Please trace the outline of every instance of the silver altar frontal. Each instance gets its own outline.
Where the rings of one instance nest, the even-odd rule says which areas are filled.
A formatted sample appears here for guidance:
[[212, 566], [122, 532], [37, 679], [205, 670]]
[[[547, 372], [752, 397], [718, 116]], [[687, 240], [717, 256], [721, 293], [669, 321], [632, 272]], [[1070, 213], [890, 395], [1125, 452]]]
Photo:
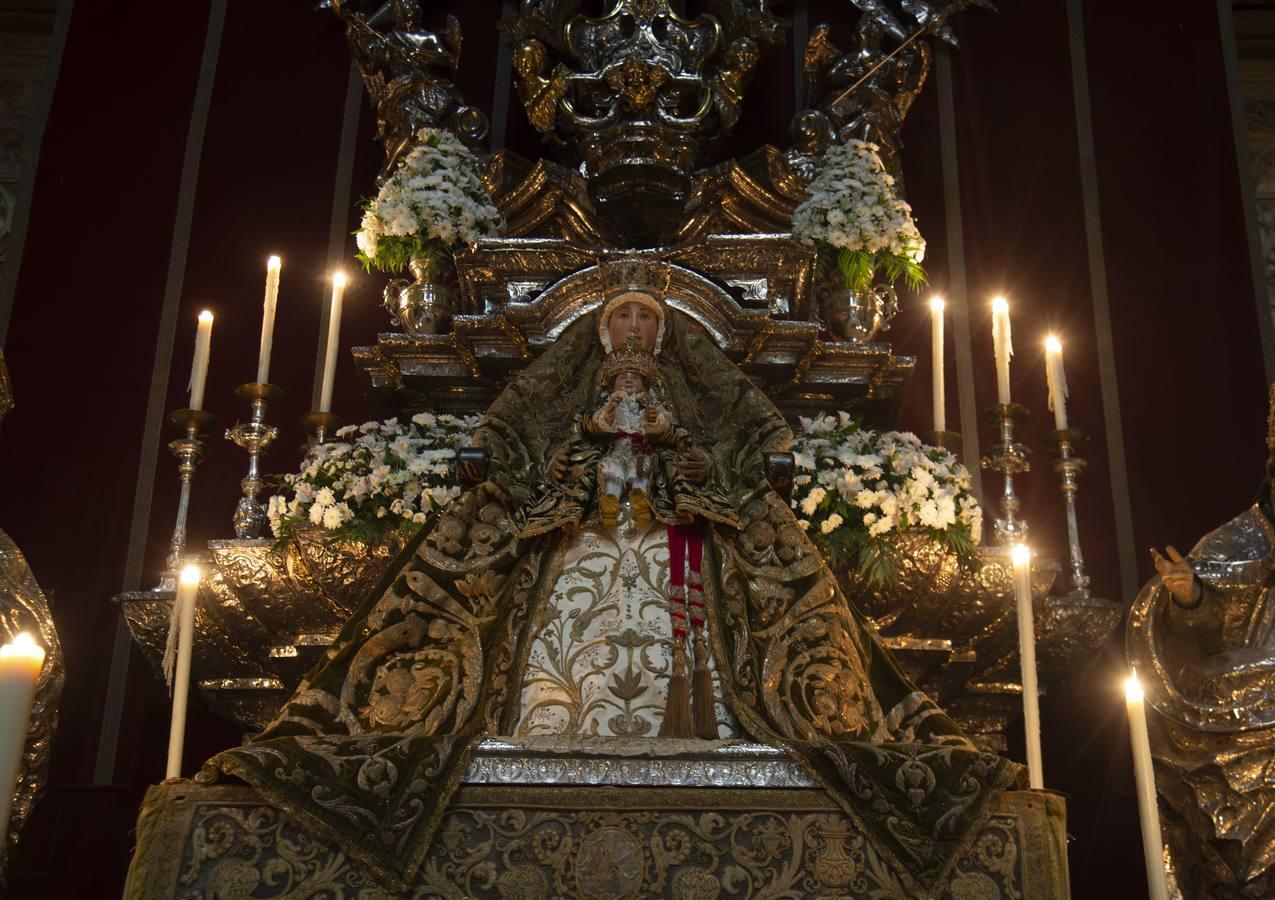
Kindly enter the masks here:
[[[500, 898], [691, 898], [792, 896], [867, 897], [912, 895], [851, 821], [832, 804], [804, 769], [780, 750], [740, 741], [673, 741], [657, 739], [488, 739], [479, 744], [417, 881], [401, 896]], [[139, 849], [124, 896], [132, 900], [201, 896], [286, 897], [322, 894], [366, 898], [389, 896], [338, 850], [308, 837], [296, 823], [249, 788], [172, 782], [150, 788], [138, 826]], [[1062, 798], [1050, 792], [1006, 792], [933, 897], [1048, 897], [1056, 885], [1066, 885], [1065, 810]]]

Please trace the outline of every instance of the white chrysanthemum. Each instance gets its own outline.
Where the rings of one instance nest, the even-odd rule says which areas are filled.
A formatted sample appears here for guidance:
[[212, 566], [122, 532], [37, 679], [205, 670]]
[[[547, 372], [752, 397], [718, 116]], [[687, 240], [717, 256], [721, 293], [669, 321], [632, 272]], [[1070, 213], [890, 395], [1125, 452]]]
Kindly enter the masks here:
[[893, 178], [885, 172], [876, 144], [853, 139], [829, 147], [809, 188], [807, 197], [793, 213], [792, 230], [794, 235], [825, 243], [837, 248], [874, 254], [881, 251], [920, 263], [924, 260], [925, 242], [915, 224], [910, 207], [898, 194]]
[[385, 238], [418, 238], [424, 241], [438, 241], [449, 249], [473, 244], [483, 237], [496, 236], [504, 226], [501, 216], [482, 183], [476, 157], [452, 133], [435, 129], [422, 129], [418, 134], [419, 144], [405, 156], [365, 209], [356, 239], [363, 256], [374, 259]]
[[799, 525], [814, 532], [817, 537], [848, 528], [871, 538], [888, 538], [892, 533], [916, 528], [938, 533], [962, 525], [976, 544], [981, 538], [982, 510], [969, 492], [970, 475], [947, 451], [925, 445], [914, 434], [895, 432], [879, 433], [859, 428], [846, 413], [802, 419], [792, 447], [797, 466], [792, 503]]
[[341, 436], [354, 442], [335, 441], [312, 448], [299, 473], [282, 477], [283, 490], [268, 500], [267, 515], [277, 537], [286, 537], [294, 525], [306, 522], [332, 530], [345, 527], [420, 524], [435, 506], [448, 502], [460, 493], [454, 466], [457, 449], [468, 446], [479, 417], [435, 416], [423, 413], [404, 426], [394, 419], [343, 428]]

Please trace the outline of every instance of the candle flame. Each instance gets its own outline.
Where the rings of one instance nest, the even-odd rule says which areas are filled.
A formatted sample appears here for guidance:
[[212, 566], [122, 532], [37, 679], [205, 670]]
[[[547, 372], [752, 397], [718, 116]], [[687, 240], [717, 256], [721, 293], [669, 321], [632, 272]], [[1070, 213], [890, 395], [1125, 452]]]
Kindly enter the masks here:
[[1051, 334], [1047, 336], [1045, 343], [1046, 352], [1052, 354], [1061, 354], [1062, 350], [1062, 345], [1060, 340], [1054, 335]]
[[336, 288], [344, 288], [347, 282], [346, 275], [341, 270], [333, 274], [333, 283]]
[[1013, 564], [1016, 568], [1029, 565], [1031, 560], [1031, 551], [1029, 547], [1024, 544], [1020, 543], [1014, 545], [1011, 551], [1011, 557]]
[[28, 632], [20, 632], [8, 643], [0, 647], [0, 657], [25, 657], [42, 662], [46, 652], [33, 638]]
[[268, 258], [267, 266], [269, 270], [278, 271], [281, 269], [281, 259], [278, 255], [273, 255]]
[[932, 313], [936, 315], [942, 315], [945, 308], [945, 300], [940, 296], [934, 296], [929, 302]]
[[212, 324], [214, 317], [212, 312], [208, 310], [202, 310], [198, 317], [199, 322]]
[[993, 313], [1008, 314], [1008, 300], [1003, 296], [997, 295], [993, 300]]
[[1141, 701], [1143, 698], [1143, 690], [1136, 673], [1136, 668], [1131, 668], [1131, 674], [1124, 682], [1126, 699], [1132, 701]]
[[201, 578], [201, 572], [198, 566], [191, 564], [186, 566], [181, 570], [180, 577], [181, 583], [185, 585], [199, 585]]

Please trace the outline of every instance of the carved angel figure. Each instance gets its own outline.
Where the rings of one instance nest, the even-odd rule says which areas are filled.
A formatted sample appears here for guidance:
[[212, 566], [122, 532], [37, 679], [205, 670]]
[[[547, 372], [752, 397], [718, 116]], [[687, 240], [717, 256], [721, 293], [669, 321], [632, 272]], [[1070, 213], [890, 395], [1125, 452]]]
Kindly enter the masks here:
[[[1018, 765], [974, 749], [947, 716], [905, 678], [763, 475], [764, 453], [785, 450], [792, 436], [782, 416], [693, 319], [671, 310], [649, 286], [633, 284], [599, 298], [596, 310], [578, 317], [493, 402], [474, 440], [491, 454], [486, 480], [435, 514], [342, 632], [328, 655], [257, 739], [211, 759], [201, 779], [231, 776], [247, 781], [365, 866], [392, 891], [409, 886], [468, 763], [470, 749], [484, 736], [554, 734], [651, 737], [673, 717], [678, 679], [688, 674], [686, 620], [675, 621], [677, 573], [685, 571], [683, 616], [702, 619], [694, 639], [695, 672], [713, 673], [694, 715], [696, 736], [745, 737], [785, 748], [803, 762], [841, 808], [861, 822], [879, 857], [910, 895], [921, 895], [948, 871], [997, 792], [1020, 780]], [[618, 345], [650, 356], [641, 366], [661, 388], [652, 431], [677, 434], [649, 487], [653, 522], [627, 536], [596, 521], [597, 496], [569, 477], [578, 424], [607, 405], [604, 369]], [[611, 441], [595, 442], [593, 464], [606, 457]]]
[[442, 34], [423, 28], [420, 0], [388, 0], [367, 15], [359, 12], [357, 0], [327, 0], [326, 5], [346, 23], [349, 44], [367, 91], [377, 111], [378, 135], [384, 145], [385, 161], [379, 176], [384, 179], [414, 142], [416, 132], [423, 127], [449, 127], [471, 146], [486, 137], [487, 119], [480, 111], [464, 105], [463, 97], [448, 76], [459, 64], [463, 36], [457, 18], [448, 14]]
[[[834, 136], [840, 141], [856, 138], [877, 144], [887, 169], [897, 180], [901, 178], [899, 134], [908, 113], [928, 77], [932, 54], [927, 38], [933, 36], [955, 47], [956, 39], [946, 22], [957, 13], [972, 5], [991, 6], [986, 0], [900, 0], [897, 14], [885, 0], [850, 0], [861, 13], [850, 48], [844, 52], [833, 43], [829, 27], [823, 23], [811, 31], [804, 53], [808, 108], [794, 119], [794, 130], [798, 143], [790, 155], [799, 169], [809, 157], [820, 153]], [[817, 125], [811, 122], [812, 117], [824, 119]], [[819, 135], [811, 144], [811, 132]]]

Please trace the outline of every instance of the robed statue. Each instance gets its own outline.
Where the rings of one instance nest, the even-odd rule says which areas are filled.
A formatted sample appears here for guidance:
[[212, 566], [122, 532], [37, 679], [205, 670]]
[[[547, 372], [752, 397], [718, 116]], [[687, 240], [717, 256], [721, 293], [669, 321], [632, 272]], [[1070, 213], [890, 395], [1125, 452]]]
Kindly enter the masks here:
[[975, 749], [947, 715], [905, 678], [763, 474], [763, 454], [787, 450], [792, 434], [780, 413], [691, 318], [669, 308], [656, 290], [636, 282], [616, 287], [563, 329], [556, 342], [509, 383], [488, 411], [473, 441], [490, 453], [486, 478], [430, 518], [271, 724], [249, 743], [214, 757], [199, 778], [239, 777], [395, 888], [411, 883], [478, 740], [491, 736], [587, 735], [601, 738], [748, 739], [788, 750], [911, 884], [927, 885], [941, 879], [1000, 791], [1020, 780], [1018, 765]]
[[1275, 889], [1275, 788], [1271, 774], [1275, 769], [1275, 496], [1275, 388], [1272, 384], [1269, 416], [1267, 477], [1252, 506], [1207, 534], [1184, 556], [1175, 547], [1150, 551], [1158, 574], [1145, 585], [1131, 609], [1127, 639], [1130, 661], [1135, 665], [1156, 715], [1150, 718], [1152, 746], [1166, 838], [1177, 883], [1184, 896], [1235, 897], [1270, 896]]

